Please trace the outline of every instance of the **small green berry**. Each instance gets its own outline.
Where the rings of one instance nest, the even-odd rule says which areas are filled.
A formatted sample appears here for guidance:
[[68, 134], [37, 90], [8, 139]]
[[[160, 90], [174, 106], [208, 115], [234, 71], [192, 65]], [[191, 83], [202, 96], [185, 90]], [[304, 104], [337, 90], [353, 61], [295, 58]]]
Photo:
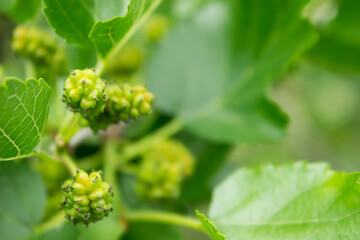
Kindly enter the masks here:
[[110, 124], [114, 124], [118, 123], [122, 121], [126, 122], [132, 119], [136, 120], [142, 116], [149, 115], [152, 111], [151, 105], [155, 97], [142, 85], [138, 85], [131, 87], [128, 83], [121, 86], [114, 84], [107, 86], [105, 90], [106, 98], [106, 106], [103, 112], [96, 117], [94, 121], [97, 125], [98, 128], [106, 128]]
[[64, 86], [64, 100], [68, 105], [72, 111], [77, 112], [83, 113], [84, 117], [90, 121], [104, 110], [105, 106], [104, 101], [104, 94], [106, 83], [96, 75], [95, 69], [86, 69], [84, 70], [75, 70], [71, 71], [70, 76], [66, 80]]
[[160, 15], [154, 15], [148, 22], [145, 26], [144, 31], [144, 33], [147, 39], [152, 42], [159, 42], [168, 30], [170, 26], [170, 22], [168, 18], [166, 16]]
[[192, 155], [182, 143], [174, 140], [167, 140], [159, 143], [143, 155], [142, 158], [136, 186], [137, 191], [141, 197], [152, 200], [161, 199], [177, 198], [180, 193], [180, 188], [182, 181], [192, 173], [194, 164], [194, 160]]
[[102, 182], [101, 171], [93, 172], [89, 175], [86, 172], [79, 170], [73, 180], [67, 180], [62, 184], [63, 198], [61, 204], [61, 208], [63, 208], [65, 212], [65, 217], [69, 220], [73, 221], [74, 224], [80, 223], [89, 224], [101, 220], [103, 217], [108, 216], [109, 211], [112, 211], [111, 200], [113, 196], [112, 188], [107, 182]]
[[134, 72], [138, 69], [142, 62], [143, 58], [143, 54], [141, 50], [136, 46], [132, 44], [126, 44], [118, 56], [116, 60], [109, 63], [108, 66], [107, 70], [111, 73], [112, 73], [116, 75], [125, 75], [130, 74]]

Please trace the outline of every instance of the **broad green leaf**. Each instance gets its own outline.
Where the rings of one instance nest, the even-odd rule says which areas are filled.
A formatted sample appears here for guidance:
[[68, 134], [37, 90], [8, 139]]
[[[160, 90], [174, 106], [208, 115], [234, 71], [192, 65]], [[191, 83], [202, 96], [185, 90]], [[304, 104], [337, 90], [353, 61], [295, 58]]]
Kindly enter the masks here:
[[176, 228], [169, 225], [156, 223], [130, 223], [129, 227], [129, 231], [124, 235], [123, 240], [155, 240], [153, 239], [160, 240], [182, 240], [184, 239], [181, 234]]
[[[213, 14], [207, 19], [203, 19], [204, 12], [192, 23], [183, 24], [169, 34], [149, 65], [147, 73], [147, 78], [150, 90], [158, 97], [155, 103], [160, 110], [166, 113], [179, 116], [185, 123], [187, 128], [200, 136], [214, 141], [229, 142], [243, 141], [252, 142], [277, 140], [282, 138], [285, 134], [284, 129], [287, 123], [286, 116], [280, 111], [276, 105], [267, 99], [266, 93], [271, 81], [282, 74], [293, 58], [315, 41], [316, 35], [309, 25], [301, 19], [300, 13], [306, 1], [268, 1], [236, 1], [232, 4], [223, 5], [224, 13], [220, 13], [216, 19]], [[229, 21], [236, 23], [229, 31], [226, 27]], [[204, 25], [208, 26], [209, 31], [205, 31]]]
[[44, 0], [44, 6], [43, 10], [48, 21], [58, 35], [65, 39], [68, 43], [77, 45], [81, 47], [92, 48], [92, 44], [88, 36], [91, 29], [94, 24], [94, 19], [91, 13], [91, 5], [87, 4], [82, 0]]
[[211, 222], [209, 219], [207, 219], [205, 215], [201, 213], [197, 210], [196, 209], [196, 213], [198, 217], [201, 221], [206, 231], [210, 236], [212, 239], [213, 240], [225, 240], [225, 238]]
[[19, 239], [21, 236], [24, 237], [31, 234], [31, 228], [41, 220], [44, 212], [46, 200], [46, 193], [44, 184], [39, 174], [33, 171], [27, 162], [0, 162], [0, 231], [0, 239]]
[[337, 17], [330, 23], [328, 27], [320, 31], [321, 34], [319, 42], [307, 52], [308, 59], [331, 69], [360, 72], [360, 34], [358, 30], [360, 27], [360, 2], [356, 0], [343, 0], [339, 2], [339, 7]]
[[0, 108], [0, 160], [9, 160], [23, 157], [30, 153], [39, 142], [47, 120], [49, 108], [51, 89], [43, 79], [36, 80], [34, 79], [29, 79], [24, 82], [15, 78], [8, 78], [5, 82], [5, 86], [0, 86], [0, 97], [1, 101]]
[[5, 1], [0, 1], [0, 11], [1, 11], [7, 14], [12, 17], [12, 18], [18, 22], [23, 22], [34, 17], [39, 9], [41, 1], [42, 0], [7, 0]]
[[345, 71], [360, 72], [360, 67], [359, 69], [360, 61], [360, 40], [356, 43], [347, 41], [341, 38], [341, 32], [338, 32], [336, 36], [330, 35], [332, 34], [323, 33], [319, 41], [316, 46], [308, 51], [306, 55], [308, 60], [325, 67], [339, 71]]
[[[309, 0], [290, 0], [286, 1], [278, 0], [268, 1], [256, 0], [252, 1], [242, 0], [231, 0], [232, 4], [230, 6], [233, 25], [231, 29], [230, 40], [236, 51], [233, 51], [233, 59], [235, 67], [239, 69], [235, 74], [238, 74], [226, 103], [236, 106], [243, 106], [253, 101], [254, 97], [261, 97], [263, 93], [263, 88], [267, 86], [269, 82], [283, 73], [289, 65], [293, 59], [315, 43], [318, 37], [316, 33], [310, 24], [302, 18], [302, 10]], [[241, 97], [238, 96], [241, 90]]]
[[128, 6], [127, 12], [125, 16], [118, 16], [106, 21], [99, 21], [95, 23], [90, 32], [89, 37], [102, 57], [105, 57], [116, 45], [116, 48], [121, 48], [128, 39], [146, 20], [149, 16], [160, 4], [163, 0], [131, 0]]
[[241, 169], [235, 172], [215, 189], [211, 203], [209, 213], [210, 219], [219, 230], [228, 240], [257, 239], [279, 240], [298, 239], [324, 239], [328, 240], [337, 239], [358, 239], [358, 228], [360, 221], [360, 196], [359, 173], [348, 174], [341, 172], [332, 171], [327, 164], [320, 163], [310, 164], [298, 162], [278, 166], [268, 165]]

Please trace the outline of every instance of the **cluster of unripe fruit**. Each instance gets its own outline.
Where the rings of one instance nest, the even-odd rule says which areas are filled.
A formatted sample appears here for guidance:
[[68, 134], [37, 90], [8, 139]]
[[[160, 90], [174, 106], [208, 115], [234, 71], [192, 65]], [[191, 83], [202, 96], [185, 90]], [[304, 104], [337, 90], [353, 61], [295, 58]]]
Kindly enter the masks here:
[[143, 115], [147, 115], [151, 113], [151, 104], [154, 98], [153, 94], [147, 91], [147, 89], [142, 85], [137, 85], [132, 87], [128, 84], [124, 84], [123, 86], [115, 85], [111, 85], [107, 87], [105, 91], [107, 96], [109, 97], [109, 103], [107, 106], [106, 110], [109, 115], [113, 117], [115, 121], [127, 119], [136, 119]]
[[190, 175], [191, 175], [194, 167], [194, 159], [192, 155], [182, 143], [174, 140], [166, 140], [157, 144], [143, 155], [142, 158], [138, 175], [138, 180], [136, 184], [136, 188], [139, 195], [143, 198], [152, 200], [169, 199], [173, 199], [178, 197], [180, 193], [181, 185], [184, 179]]
[[32, 61], [37, 68], [50, 70], [58, 74], [63, 74], [66, 70], [66, 53], [65, 49], [56, 39], [51, 33], [44, 30], [22, 26], [17, 26], [13, 33], [12, 44], [12, 49], [18, 54]]
[[83, 223], [87, 225], [98, 221], [109, 214], [110, 211], [113, 211], [111, 201], [114, 195], [112, 188], [108, 183], [102, 181], [101, 171], [95, 171], [89, 174], [89, 175], [82, 170], [78, 170], [74, 179], [65, 181], [62, 185], [63, 197], [60, 207], [65, 210], [65, 217], [76, 225], [78, 223]]
[[105, 106], [103, 104], [105, 97], [104, 93], [106, 84], [103, 80], [98, 77], [94, 69], [87, 69], [83, 70], [72, 70], [69, 77], [65, 80], [64, 89], [64, 100], [73, 111], [78, 112], [83, 112], [86, 117], [96, 116], [103, 110]]
[[84, 117], [88, 120], [89, 124], [95, 131], [106, 128], [110, 124], [122, 121], [127, 121], [131, 119], [137, 119], [141, 116], [150, 114], [152, 110], [151, 105], [153, 101], [154, 97], [143, 85], [137, 85], [132, 87], [127, 84], [120, 86], [115, 84], [109, 85], [96, 74], [95, 69], [87, 69], [83, 70], [75, 70], [71, 71], [70, 76], [66, 79], [64, 87], [64, 100], [72, 111], [82, 113]]

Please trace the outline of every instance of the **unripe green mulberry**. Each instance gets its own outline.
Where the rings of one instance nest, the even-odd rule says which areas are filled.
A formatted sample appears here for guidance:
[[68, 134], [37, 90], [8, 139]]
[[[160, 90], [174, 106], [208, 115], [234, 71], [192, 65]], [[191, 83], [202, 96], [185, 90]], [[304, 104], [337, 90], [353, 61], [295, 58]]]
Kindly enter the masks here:
[[154, 15], [149, 21], [145, 27], [144, 30], [145, 35], [149, 41], [154, 42], [158, 42], [165, 34], [168, 30], [170, 25], [169, 19], [165, 16], [161, 15]]
[[62, 74], [66, 69], [66, 55], [65, 48], [59, 44], [55, 37], [50, 33], [46, 31], [35, 28], [29, 28], [22, 26], [18, 26], [14, 31], [13, 35], [12, 44], [12, 49], [18, 54], [29, 59], [29, 60], [33, 62], [36, 67], [42, 71], [52, 71], [58, 74]]
[[194, 160], [192, 155], [182, 143], [174, 140], [167, 140], [157, 144], [157, 145], [144, 154], [141, 161], [136, 188], [140, 196], [146, 199], [162, 199], [177, 198], [180, 193], [181, 184], [185, 178], [192, 174], [194, 164]]
[[127, 84], [121, 86], [113, 84], [108, 86], [105, 91], [107, 98], [106, 106], [105, 110], [102, 114], [97, 117], [96, 121], [105, 125], [101, 128], [104, 128], [108, 125], [114, 123], [118, 123], [121, 121], [127, 121], [131, 119], [137, 119], [141, 116], [149, 115], [152, 111], [151, 105], [153, 101], [154, 97], [152, 93], [148, 92], [146, 88], [142, 85], [137, 85], [133, 87]]
[[143, 58], [143, 54], [141, 50], [136, 46], [132, 44], [127, 44], [122, 50], [116, 60], [108, 63], [107, 71], [108, 71], [114, 74], [130, 74], [136, 71], [139, 67], [141, 63]]
[[104, 93], [106, 85], [106, 82], [99, 78], [96, 73], [94, 69], [87, 69], [83, 70], [75, 70], [71, 71], [70, 76], [66, 79], [64, 87], [64, 100], [72, 111], [82, 113], [84, 117], [90, 120], [94, 117], [98, 116], [105, 108], [104, 100], [105, 96]]
[[61, 203], [61, 207], [65, 212], [65, 217], [70, 220], [75, 224], [79, 223], [83, 223], [87, 225], [90, 223], [96, 222], [107, 216], [112, 209], [111, 201], [113, 196], [112, 187], [107, 183], [102, 181], [101, 171], [93, 172], [88, 175], [87, 173], [82, 170], [78, 170], [76, 175], [73, 180], [67, 180], [62, 184], [63, 198]]

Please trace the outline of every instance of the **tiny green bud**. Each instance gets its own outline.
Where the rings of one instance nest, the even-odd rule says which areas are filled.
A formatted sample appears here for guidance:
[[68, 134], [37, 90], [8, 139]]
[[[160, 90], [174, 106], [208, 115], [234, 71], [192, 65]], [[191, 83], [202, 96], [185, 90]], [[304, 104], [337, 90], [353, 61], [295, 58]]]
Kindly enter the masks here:
[[71, 188], [73, 189], [73, 193], [76, 194], [85, 194], [87, 193], [87, 189], [84, 185], [77, 182], [76, 182], [72, 184]]

